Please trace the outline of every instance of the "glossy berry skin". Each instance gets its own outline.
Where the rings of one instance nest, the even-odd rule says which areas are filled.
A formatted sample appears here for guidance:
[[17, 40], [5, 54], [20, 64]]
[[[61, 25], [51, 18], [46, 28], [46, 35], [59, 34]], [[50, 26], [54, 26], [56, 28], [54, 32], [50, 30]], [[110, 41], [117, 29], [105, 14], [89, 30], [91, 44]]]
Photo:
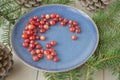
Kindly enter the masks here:
[[61, 26], [65, 26], [66, 24], [67, 23], [63, 21], [59, 24], [61, 24]]
[[36, 27], [33, 25], [29, 25], [26, 27], [30, 30], [32, 30]]
[[29, 44], [30, 49], [31, 48], [35, 48], [35, 44]]
[[43, 14], [42, 13], [41, 18], [45, 18], [46, 16], [47, 15]]
[[45, 29], [40, 29], [40, 33], [42, 34], [45, 33]]
[[43, 54], [45, 50], [43, 48], [39, 50], [41, 51], [42, 55]]
[[24, 39], [28, 39], [28, 35], [26, 34], [22, 34], [22, 38]]
[[35, 51], [37, 54], [41, 54], [41, 53], [40, 49], [36, 49]]
[[59, 60], [59, 58], [58, 57], [54, 57], [53, 61], [56, 62], [60, 61]]
[[50, 43], [47, 43], [46, 46], [47, 50], [48, 49], [52, 47]]
[[73, 35], [72, 38], [72, 40], [77, 40], [77, 36], [75, 35]]
[[46, 56], [50, 54], [50, 52], [48, 50], [44, 50], [44, 53]]
[[37, 55], [39, 59], [43, 58], [43, 54], [39, 54]]
[[36, 55], [36, 52], [33, 50], [32, 50], [29, 52], [33, 55]]
[[56, 46], [56, 44], [57, 44], [55, 40], [51, 40], [53, 41], [50, 41], [51, 46]]
[[51, 52], [52, 57], [53, 56], [56, 56], [57, 55], [55, 51]]
[[24, 48], [28, 48], [29, 46], [29, 44], [25, 42], [24, 41], [23, 46]]
[[54, 52], [55, 50], [52, 48], [49, 49], [50, 52]]
[[41, 47], [38, 43], [36, 46], [36, 49], [40, 49]]
[[49, 55], [46, 56], [48, 60], [52, 60], [53, 58], [53, 56], [49, 54]]
[[49, 19], [50, 17], [49, 13], [48, 15], [47, 13], [45, 16], [46, 19]]
[[29, 39], [25, 39], [24, 41], [25, 43], [29, 43], [31, 41]]
[[75, 31], [78, 35], [80, 33], [80, 29], [76, 29]]
[[53, 20], [50, 20], [50, 25], [52, 26], [56, 24], [57, 23]]
[[49, 16], [52, 18], [55, 18], [56, 16], [57, 15], [53, 13]]
[[78, 25], [78, 22], [74, 21], [73, 20], [73, 25], [76, 26]]
[[36, 63], [39, 59], [38, 56], [33, 56], [33, 59]]
[[70, 27], [70, 32], [75, 32], [75, 28], [74, 27]]
[[45, 41], [46, 39], [47, 38], [43, 35], [41, 35], [40, 38], [40, 40]]
[[47, 30], [49, 29], [49, 26], [48, 25], [44, 25], [44, 29]]

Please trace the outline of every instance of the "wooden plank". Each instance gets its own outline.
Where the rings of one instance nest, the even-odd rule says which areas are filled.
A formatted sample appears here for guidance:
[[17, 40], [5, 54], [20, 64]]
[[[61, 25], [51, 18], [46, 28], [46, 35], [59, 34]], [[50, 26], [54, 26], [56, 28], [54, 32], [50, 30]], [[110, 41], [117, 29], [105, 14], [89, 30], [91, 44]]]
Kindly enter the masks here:
[[13, 70], [8, 76], [7, 78], [6, 76], [6, 80], [36, 80], [37, 71], [33, 69], [32, 69], [21, 62], [16, 55], [13, 56], [14, 62]]
[[109, 69], [105, 69], [104, 72], [104, 80], [117, 80], [117, 76], [112, 75], [112, 74]]
[[100, 71], [96, 71], [94, 76], [94, 80], [104, 80], [104, 76], [103, 78], [104, 74], [104, 71], [102, 70], [98, 70]]

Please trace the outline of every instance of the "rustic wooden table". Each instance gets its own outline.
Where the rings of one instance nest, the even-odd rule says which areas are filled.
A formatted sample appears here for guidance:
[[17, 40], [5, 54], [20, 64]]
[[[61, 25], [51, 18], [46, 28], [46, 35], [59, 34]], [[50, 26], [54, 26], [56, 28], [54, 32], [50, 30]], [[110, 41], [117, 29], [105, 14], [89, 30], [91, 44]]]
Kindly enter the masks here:
[[[7, 80], [46, 80], [44, 76], [43, 77], [43, 73], [44, 72], [33, 69], [26, 65], [21, 62], [18, 57], [14, 54], [13, 55], [14, 62], [13, 73], [12, 71], [6, 79]], [[94, 77], [94, 80], [116, 80], [116, 77], [112, 75], [108, 69], [103, 70], [97, 71]], [[81, 5], [80, 2], [76, 1], [75, 4], [71, 5], [72, 6], [73, 6], [84, 11], [85, 12], [89, 15], [92, 16], [93, 13], [90, 12], [85, 10]]]

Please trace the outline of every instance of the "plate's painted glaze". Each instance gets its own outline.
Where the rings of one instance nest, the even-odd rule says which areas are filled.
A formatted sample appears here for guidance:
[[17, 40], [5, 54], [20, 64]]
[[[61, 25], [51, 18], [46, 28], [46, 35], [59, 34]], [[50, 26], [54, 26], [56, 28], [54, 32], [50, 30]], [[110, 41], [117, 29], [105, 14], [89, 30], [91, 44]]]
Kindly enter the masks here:
[[[95, 24], [94, 23], [86, 14], [81, 11], [76, 9], [72, 7], [61, 5], [49, 5], [45, 6], [39, 7], [31, 11], [23, 16], [16, 24], [14, 28], [11, 36], [11, 40], [12, 46], [15, 52], [21, 60], [30, 66], [41, 70], [53, 72], [57, 72], [66, 71], [77, 67], [81, 65], [86, 61], [87, 61], [89, 57], [93, 54], [97, 46], [99, 37], [98, 35], [98, 31]], [[70, 32], [68, 27], [61, 27], [60, 24], [58, 24], [50, 28], [45, 34], [46, 37], [47, 35], [47, 40], [39, 43], [43, 44], [41, 45], [45, 47], [45, 44], [51, 41], [51, 40], [55, 40], [57, 41], [57, 45], [58, 46], [54, 47], [57, 53], [60, 60], [59, 62], [50, 61], [45, 58], [37, 62], [33, 62], [31, 54], [28, 51], [28, 50], [22, 47], [23, 40], [21, 37], [22, 31], [24, 30], [26, 22], [28, 22], [30, 18], [34, 16], [38, 16], [38, 17], [42, 14], [49, 14], [52, 13], [57, 13], [61, 15], [62, 15], [62, 17], [66, 18], [79, 22], [80, 28], [81, 28], [81, 32], [80, 34], [76, 34], [78, 37], [79, 38], [75, 41], [72, 40], [71, 37], [74, 33], [72, 33]]]

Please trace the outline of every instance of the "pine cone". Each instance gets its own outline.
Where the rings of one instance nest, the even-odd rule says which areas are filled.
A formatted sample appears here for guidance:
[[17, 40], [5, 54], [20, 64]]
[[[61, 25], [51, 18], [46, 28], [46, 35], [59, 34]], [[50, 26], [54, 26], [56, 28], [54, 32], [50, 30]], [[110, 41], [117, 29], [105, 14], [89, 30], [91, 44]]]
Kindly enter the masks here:
[[17, 3], [23, 5], [23, 6], [28, 8], [32, 7], [36, 7], [41, 5], [42, 1], [43, 0], [16, 0]]
[[104, 9], [106, 6], [107, 5], [110, 3], [111, 3], [112, 0], [80, 0], [82, 5], [83, 6], [88, 10], [95, 10], [100, 8]]
[[8, 73], [11, 69], [13, 64], [12, 55], [7, 47], [6, 47], [2, 44], [0, 42], [0, 80], [4, 80], [3, 79]]

